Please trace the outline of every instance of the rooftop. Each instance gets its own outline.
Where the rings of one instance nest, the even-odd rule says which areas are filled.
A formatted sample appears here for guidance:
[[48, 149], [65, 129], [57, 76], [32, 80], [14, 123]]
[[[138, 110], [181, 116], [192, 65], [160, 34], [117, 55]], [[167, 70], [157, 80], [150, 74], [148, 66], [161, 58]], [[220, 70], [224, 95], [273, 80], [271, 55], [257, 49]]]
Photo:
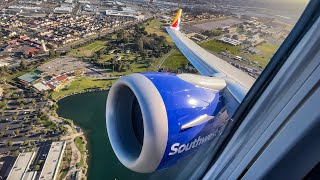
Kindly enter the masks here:
[[59, 142], [54, 142], [52, 143], [47, 157], [40, 175], [40, 180], [51, 180], [56, 179], [56, 175], [57, 175], [61, 159], [62, 159], [63, 153], [66, 145], [65, 141], [57, 141]]
[[33, 88], [34, 86], [37, 90], [42, 91], [46, 90], [50, 90], [51, 89], [44, 84], [40, 82], [33, 85]]
[[29, 83], [31, 83], [39, 79], [40, 78], [39, 75], [42, 74], [42, 71], [37, 70], [33, 70], [35, 71], [30, 72], [18, 77], [18, 79], [25, 81]]
[[20, 153], [15, 162], [12, 169], [11, 170], [9, 174], [7, 179], [10, 180], [23, 179], [25, 175], [25, 174], [28, 170], [31, 163], [36, 153], [34, 152], [28, 152], [26, 153]]

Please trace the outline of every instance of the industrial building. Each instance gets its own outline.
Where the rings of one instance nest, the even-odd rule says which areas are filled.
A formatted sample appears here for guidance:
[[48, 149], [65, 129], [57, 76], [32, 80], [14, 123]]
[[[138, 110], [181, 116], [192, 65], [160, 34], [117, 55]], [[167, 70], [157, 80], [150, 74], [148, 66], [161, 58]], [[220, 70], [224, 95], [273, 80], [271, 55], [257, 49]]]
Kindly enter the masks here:
[[36, 153], [34, 152], [27, 152], [25, 153], [20, 153], [17, 158], [8, 176], [7, 180], [32, 180], [35, 178], [36, 174], [36, 172], [29, 172], [29, 167], [32, 162], [34, 158]]
[[31, 164], [35, 163], [36, 156], [39, 156], [36, 151], [32, 152], [28, 152], [20, 153], [15, 161], [14, 165], [13, 166], [8, 175], [7, 180], [33, 180], [37, 179], [44, 180], [53, 180], [57, 179], [57, 176], [60, 164], [63, 156], [64, 150], [66, 146], [66, 142], [64, 141], [60, 141], [56, 142], [52, 142], [41, 172], [32, 170], [31, 165]]
[[66, 146], [66, 142], [64, 141], [57, 141], [59, 142], [54, 142], [52, 143], [47, 157], [40, 175], [39, 179], [42, 180], [53, 180], [57, 178], [58, 171], [60, 166], [64, 151], [64, 150]]
[[220, 41], [227, 44], [234, 46], [241, 45], [241, 42], [237, 40], [225, 37], [222, 37], [218, 40]]

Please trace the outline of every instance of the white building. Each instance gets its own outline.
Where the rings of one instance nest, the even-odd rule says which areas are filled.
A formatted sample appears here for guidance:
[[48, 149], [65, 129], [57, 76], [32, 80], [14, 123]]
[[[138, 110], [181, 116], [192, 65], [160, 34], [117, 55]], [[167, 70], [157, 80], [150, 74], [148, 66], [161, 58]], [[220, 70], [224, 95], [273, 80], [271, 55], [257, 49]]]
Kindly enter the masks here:
[[54, 142], [52, 143], [48, 154], [45, 162], [43, 168], [39, 177], [39, 180], [55, 180], [57, 177], [58, 172], [63, 156], [64, 150], [66, 146], [66, 142], [64, 141], [57, 141], [59, 142]]
[[37, 173], [33, 171], [29, 171], [29, 167], [31, 164], [34, 158], [36, 153], [34, 152], [29, 152], [25, 153], [20, 153], [17, 158], [8, 176], [7, 180], [32, 180], [35, 178], [36, 174]]

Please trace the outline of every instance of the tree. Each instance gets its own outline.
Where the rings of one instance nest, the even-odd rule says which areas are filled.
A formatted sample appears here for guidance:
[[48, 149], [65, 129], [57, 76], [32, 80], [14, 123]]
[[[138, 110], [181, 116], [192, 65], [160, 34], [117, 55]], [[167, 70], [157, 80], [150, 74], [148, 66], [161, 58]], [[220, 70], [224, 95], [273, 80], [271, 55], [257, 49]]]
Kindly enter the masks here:
[[27, 67], [26, 63], [22, 60], [20, 62], [20, 69], [23, 70], [27, 69]]
[[55, 102], [52, 106], [53, 111], [54, 110], [57, 110], [59, 107]]
[[126, 64], [126, 66], [127, 70], [131, 70], [132, 72], [133, 69], [130, 63]]
[[144, 50], [144, 43], [142, 38], [140, 38], [136, 40], [136, 45], [138, 50], [141, 52]]
[[53, 57], [57, 56], [57, 52], [54, 50], [49, 50], [49, 57]]
[[17, 99], [17, 103], [21, 103], [23, 101], [20, 99], [21, 98]]
[[42, 93], [43, 97], [48, 98], [48, 94], [49, 95], [48, 91], [43, 91], [43, 95]]
[[13, 145], [13, 142], [9, 140], [7, 142], [7, 146], [9, 147]]
[[21, 151], [17, 150], [13, 152], [13, 156], [16, 157], [21, 153], [19, 152]]
[[24, 109], [25, 105], [22, 103], [20, 103], [19, 106], [21, 109]]
[[41, 122], [41, 118], [37, 117], [34, 119], [38, 122], [36, 123], [40, 123]]
[[19, 98], [23, 99], [25, 96], [22, 92], [20, 95], [19, 93]]
[[29, 117], [25, 117], [24, 119], [27, 124], [29, 121]]
[[14, 121], [17, 120], [17, 116], [13, 116], [12, 118]]
[[3, 137], [4, 136], [4, 132], [2, 131], [0, 131], [0, 137]]
[[43, 132], [43, 134], [47, 135], [48, 131], [49, 130], [45, 129], [41, 132]]
[[145, 51], [141, 51], [141, 56], [143, 60], [145, 60], [147, 56], [147, 52]]
[[35, 171], [39, 171], [40, 169], [40, 165], [36, 165], [34, 169]]
[[1, 101], [0, 104], [0, 109], [4, 110], [4, 108], [5, 110], [7, 106], [7, 102], [5, 101]]
[[36, 100], [34, 99], [31, 100], [31, 101], [34, 106], [36, 104]]
[[17, 128], [14, 132], [15, 135], [18, 136], [20, 132], [19, 128], [18, 130]]
[[16, 93], [12, 93], [11, 96], [11, 98], [16, 99], [17, 99], [18, 95]]
[[28, 146], [30, 142], [28, 140], [24, 140], [23, 143], [24, 146]]

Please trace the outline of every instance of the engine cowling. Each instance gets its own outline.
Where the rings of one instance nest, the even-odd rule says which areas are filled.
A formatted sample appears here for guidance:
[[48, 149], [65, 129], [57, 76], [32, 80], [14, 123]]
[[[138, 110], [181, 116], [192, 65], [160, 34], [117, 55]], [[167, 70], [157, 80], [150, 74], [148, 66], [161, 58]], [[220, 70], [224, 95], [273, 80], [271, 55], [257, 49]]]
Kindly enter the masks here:
[[137, 73], [120, 78], [112, 87], [109, 92], [106, 108], [106, 120], [108, 135], [113, 149], [116, 155], [122, 164], [128, 168], [136, 172], [147, 173], [169, 167], [195, 152], [202, 144], [207, 143], [217, 135], [217, 126], [226, 120], [217, 115], [224, 106], [220, 90], [225, 87], [225, 83], [222, 79], [204, 80], [204, 82], [197, 80], [201, 76], [193, 75], [179, 75], [163, 73]]

